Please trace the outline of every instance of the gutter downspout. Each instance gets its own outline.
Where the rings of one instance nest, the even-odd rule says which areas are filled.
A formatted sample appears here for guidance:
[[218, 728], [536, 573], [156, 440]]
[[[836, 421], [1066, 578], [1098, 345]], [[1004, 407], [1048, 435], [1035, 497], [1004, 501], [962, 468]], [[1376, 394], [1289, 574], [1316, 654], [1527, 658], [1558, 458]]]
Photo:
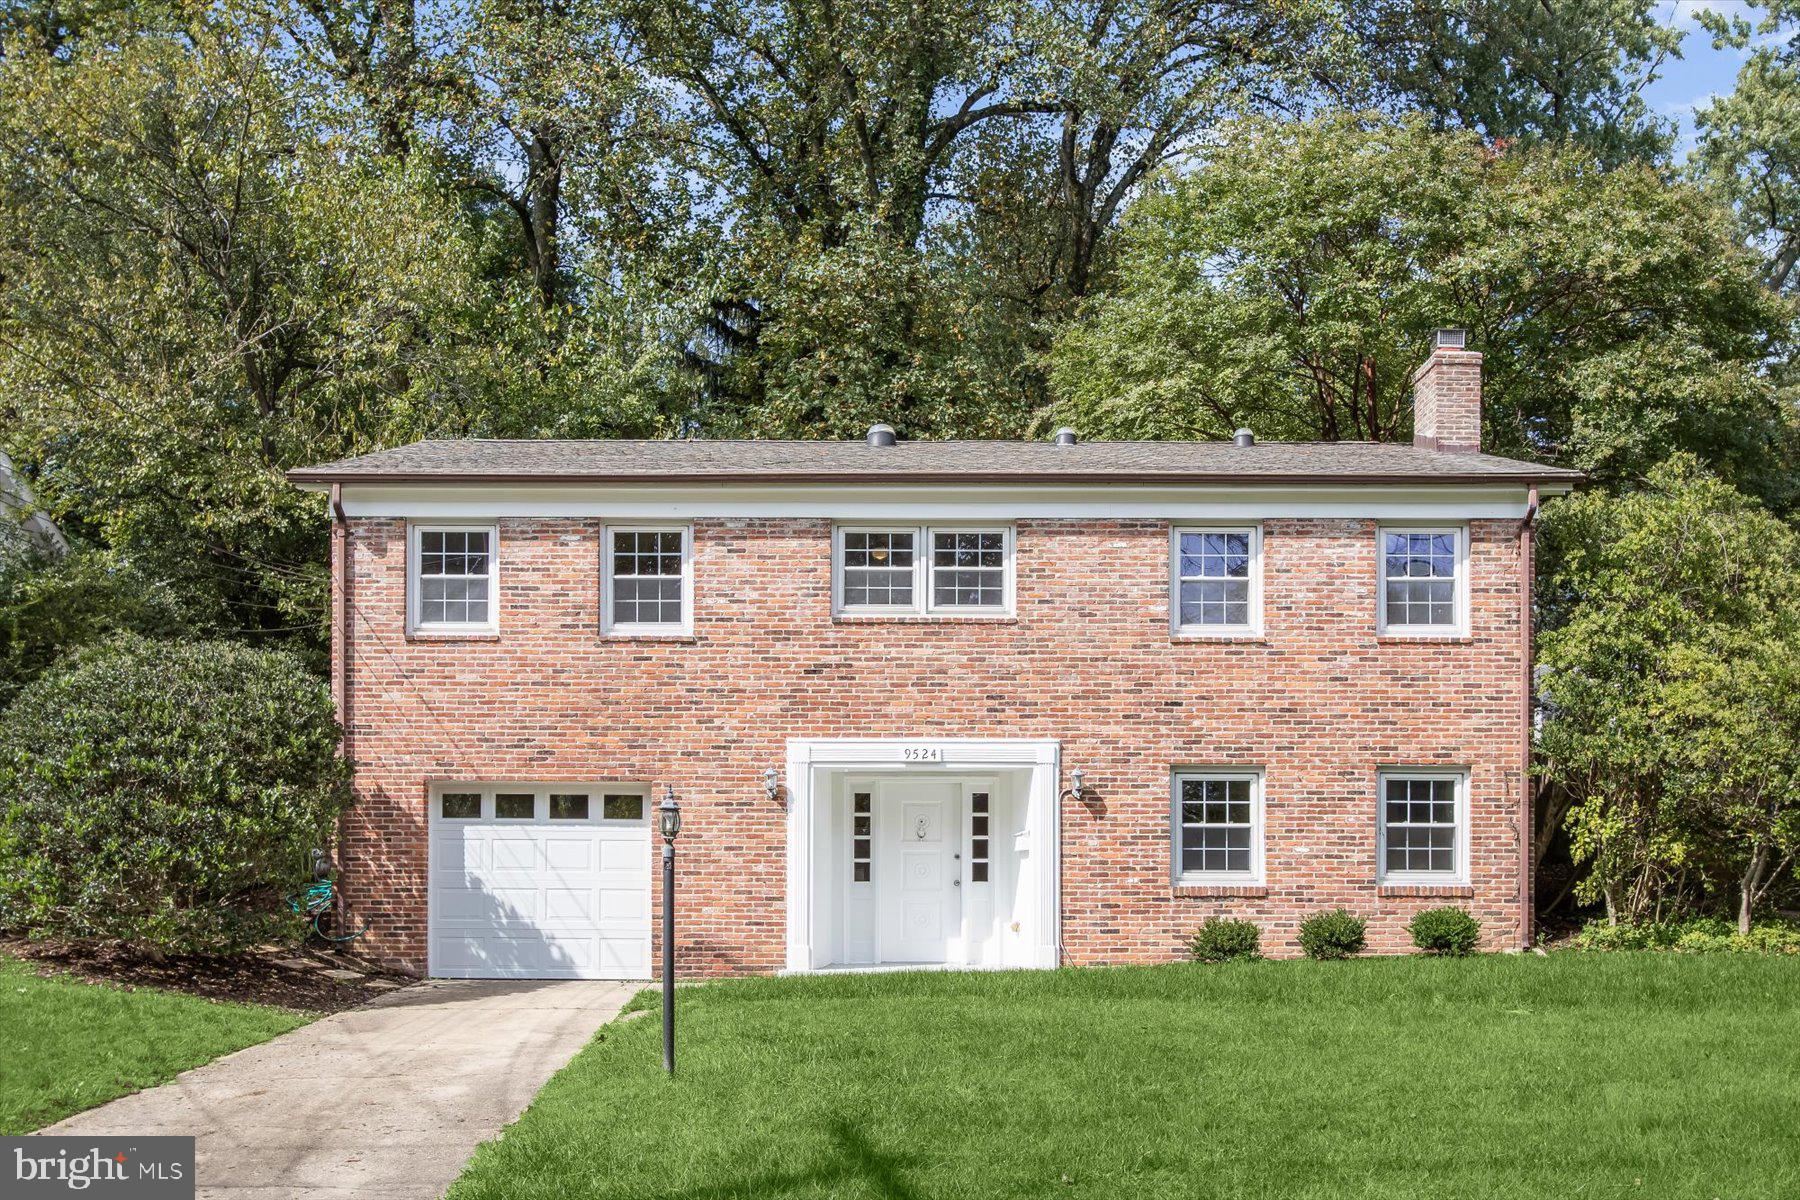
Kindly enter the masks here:
[[[330, 644], [331, 674], [334, 709], [341, 728], [341, 751], [346, 762], [351, 762], [351, 741], [348, 686], [350, 601], [349, 586], [349, 565], [350, 547], [347, 515], [342, 505], [341, 484], [333, 483], [330, 490], [330, 504], [332, 520], [332, 557], [333, 573]], [[346, 841], [347, 814], [340, 814], [337, 825], [337, 865], [340, 879], [342, 874], [342, 854]], [[340, 928], [347, 928], [348, 915], [343, 887], [335, 888], [336, 919]]]
[[1522, 669], [1521, 688], [1521, 746], [1519, 816], [1520, 841], [1519, 880], [1519, 940], [1521, 950], [1530, 950], [1533, 934], [1533, 895], [1531, 875], [1531, 857], [1534, 834], [1532, 806], [1531, 764], [1533, 702], [1533, 637], [1532, 620], [1535, 542], [1535, 522], [1539, 507], [1539, 487], [1534, 483], [1529, 486], [1526, 511], [1520, 526], [1520, 641]]
[[347, 682], [348, 584], [348, 534], [347, 517], [341, 501], [341, 484], [333, 483], [330, 490], [330, 506], [332, 518], [332, 563], [334, 570], [330, 636], [331, 682], [335, 712], [344, 733], [345, 753], [348, 758]]

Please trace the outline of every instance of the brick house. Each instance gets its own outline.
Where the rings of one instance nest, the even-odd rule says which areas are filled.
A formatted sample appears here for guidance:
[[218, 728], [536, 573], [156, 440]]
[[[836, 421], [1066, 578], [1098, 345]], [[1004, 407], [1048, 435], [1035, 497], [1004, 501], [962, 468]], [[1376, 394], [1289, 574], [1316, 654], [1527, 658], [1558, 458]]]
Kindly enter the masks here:
[[1491, 949], [1529, 940], [1527, 752], [1531, 525], [1540, 498], [1569, 491], [1576, 473], [1479, 453], [1481, 356], [1448, 330], [1416, 377], [1414, 443], [1136, 443], [900, 442], [878, 425], [865, 442], [435, 441], [290, 473], [299, 486], [331, 493], [334, 515], [334, 681], [357, 787], [338, 847], [346, 896], [372, 952], [416, 971], [449, 976], [648, 977], [653, 959], [653, 806], [669, 791], [681, 802], [682, 968], [702, 973], [797, 971], [897, 963], [1024, 967], [1171, 960], [1206, 916], [1238, 914], [1262, 925], [1266, 952], [1292, 955], [1301, 918], [1339, 904], [1367, 917], [1372, 951], [1408, 950], [1405, 924], [1418, 909], [1455, 902], [1478, 916]]

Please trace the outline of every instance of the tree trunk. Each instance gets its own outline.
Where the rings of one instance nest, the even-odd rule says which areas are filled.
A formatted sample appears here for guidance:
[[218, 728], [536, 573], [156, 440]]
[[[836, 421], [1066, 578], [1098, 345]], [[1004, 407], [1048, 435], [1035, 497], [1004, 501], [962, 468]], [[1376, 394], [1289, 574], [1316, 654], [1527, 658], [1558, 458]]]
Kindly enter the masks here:
[[1760, 891], [1768, 859], [1768, 851], [1766, 845], [1758, 845], [1751, 855], [1740, 881], [1740, 904], [1737, 924], [1739, 935], [1748, 936], [1751, 931], [1754, 906]]
[[530, 137], [525, 143], [528, 169], [524, 201], [528, 216], [524, 233], [530, 244], [529, 258], [541, 306], [547, 312], [553, 309], [558, 298], [560, 269], [559, 229], [561, 178], [561, 162], [558, 148], [553, 145], [553, 131], [541, 124], [532, 128]]

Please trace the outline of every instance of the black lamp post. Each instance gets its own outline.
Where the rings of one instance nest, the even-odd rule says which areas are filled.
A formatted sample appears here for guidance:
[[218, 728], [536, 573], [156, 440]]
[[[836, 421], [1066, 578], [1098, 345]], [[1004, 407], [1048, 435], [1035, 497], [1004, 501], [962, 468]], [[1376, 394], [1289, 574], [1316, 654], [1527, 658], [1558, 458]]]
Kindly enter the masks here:
[[672, 1075], [675, 1069], [674, 1048], [674, 942], [675, 858], [674, 841], [681, 828], [680, 811], [672, 786], [668, 786], [658, 810], [660, 832], [663, 838], [662, 861], [662, 960], [663, 1052], [665, 1071]]

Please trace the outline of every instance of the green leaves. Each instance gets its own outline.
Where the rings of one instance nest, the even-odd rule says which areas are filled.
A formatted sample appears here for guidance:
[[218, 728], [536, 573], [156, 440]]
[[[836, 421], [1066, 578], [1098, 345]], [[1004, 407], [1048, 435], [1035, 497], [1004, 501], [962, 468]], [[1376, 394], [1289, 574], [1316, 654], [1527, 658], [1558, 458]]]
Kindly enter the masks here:
[[1368, 115], [1336, 114], [1305, 123], [1248, 121], [1228, 129], [1192, 172], [1163, 178], [1129, 213], [1115, 285], [1059, 336], [1051, 358], [1056, 416], [1095, 436], [1222, 438], [1242, 424], [1269, 438], [1400, 440], [1411, 435], [1411, 372], [1426, 356], [1434, 327], [1465, 326], [1485, 361], [1486, 445], [1490, 450], [1581, 466], [1602, 483], [1629, 483], [1676, 450], [1696, 453], [1729, 478], [1784, 500], [1790, 491], [1791, 433], [1764, 364], [1786, 346], [1792, 311], [1760, 285], [1758, 262], [1739, 245], [1731, 214], [1702, 193], [1637, 164], [1603, 172], [1585, 152], [1547, 147], [1495, 148], [1476, 137]]
[[1680, 457], [1652, 472], [1645, 489], [1621, 496], [1591, 493], [1559, 501], [1546, 510], [1545, 537], [1555, 565], [1545, 592], [1547, 627], [1539, 638], [1540, 696], [1546, 714], [1537, 745], [1543, 769], [1574, 796], [1570, 828], [1576, 859], [1591, 868], [1582, 890], [1617, 916], [1637, 918], [1694, 905], [1738, 904], [1744, 921], [1800, 845], [1800, 580], [1800, 534], [1745, 496]]
[[170, 643], [124, 639], [93, 649], [27, 687], [0, 718], [0, 924], [35, 934], [116, 940], [174, 952], [237, 949], [289, 924], [280, 897], [310, 880], [308, 851], [327, 844], [333, 822], [349, 801], [349, 767], [337, 754], [338, 732], [327, 690], [290, 655], [221, 642]]

